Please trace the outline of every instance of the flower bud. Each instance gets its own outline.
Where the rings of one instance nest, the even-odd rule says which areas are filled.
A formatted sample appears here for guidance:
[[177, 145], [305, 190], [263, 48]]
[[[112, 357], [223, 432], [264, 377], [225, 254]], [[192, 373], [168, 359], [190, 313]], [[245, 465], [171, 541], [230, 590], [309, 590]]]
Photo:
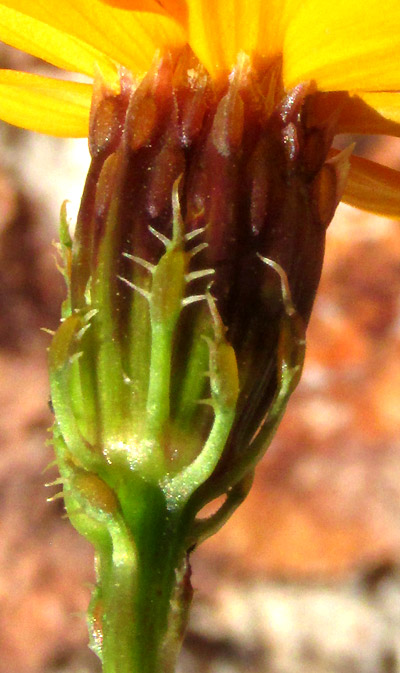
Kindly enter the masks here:
[[[96, 545], [99, 561], [98, 584], [92, 606], [93, 641], [105, 649], [122, 626], [127, 604], [141, 607], [144, 623], [154, 625], [145, 632], [138, 622], [134, 629], [135, 651], [169, 659], [177, 631], [168, 623], [168, 606], [174, 595], [189, 601], [187, 550], [199, 539], [211, 534], [242, 500], [250, 485], [254, 467], [275, 431], [289, 397], [299, 380], [304, 357], [305, 331], [320, 276], [326, 228], [339, 200], [347, 164], [347, 155], [328, 160], [332, 129], [307, 126], [308, 85], [304, 84], [283, 96], [277, 66], [260, 75], [243, 54], [224, 85], [214, 83], [187, 47], [181, 54], [159, 58], [140, 84], [122, 72], [120, 89], [110, 90], [100, 81], [96, 84], [91, 117], [90, 147], [92, 158], [73, 241], [69, 238], [63, 213], [61, 244], [68, 290], [61, 323], [50, 349], [52, 397], [56, 418], [55, 443], [70, 519]], [[206, 502], [225, 492], [227, 500], [212, 518], [203, 521], [197, 514]], [[119, 611], [108, 602], [110, 581], [126, 588]], [[176, 614], [187, 614], [182, 604]]]

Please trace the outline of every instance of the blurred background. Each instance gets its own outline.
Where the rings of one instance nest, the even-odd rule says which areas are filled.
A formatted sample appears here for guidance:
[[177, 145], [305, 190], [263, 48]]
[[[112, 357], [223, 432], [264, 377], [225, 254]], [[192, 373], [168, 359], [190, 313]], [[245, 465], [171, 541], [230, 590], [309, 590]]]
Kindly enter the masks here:
[[[253, 491], [225, 528], [193, 554], [194, 602], [190, 626], [180, 664], [180, 673], [398, 673], [400, 662], [400, 225], [342, 206], [329, 230], [325, 267], [308, 334], [308, 351], [303, 379], [293, 397], [276, 438], [258, 469]], [[59, 208], [65, 197], [71, 201], [71, 213], [76, 212], [88, 162], [86, 142], [53, 139], [1, 125], [0, 130], [0, 673], [100, 673], [99, 662], [88, 649], [84, 614], [94, 577], [92, 549], [65, 520], [62, 499], [46, 502], [51, 492], [43, 486], [56, 475], [54, 468], [42, 473], [53, 458], [47, 428], [51, 425], [46, 358], [49, 336], [39, 328], [56, 328], [64, 288], [54, 260]], [[400, 144], [393, 139], [358, 139], [356, 152], [400, 169]], [[44, 65], [14, 50], [0, 47], [0, 66], [44, 72]]]

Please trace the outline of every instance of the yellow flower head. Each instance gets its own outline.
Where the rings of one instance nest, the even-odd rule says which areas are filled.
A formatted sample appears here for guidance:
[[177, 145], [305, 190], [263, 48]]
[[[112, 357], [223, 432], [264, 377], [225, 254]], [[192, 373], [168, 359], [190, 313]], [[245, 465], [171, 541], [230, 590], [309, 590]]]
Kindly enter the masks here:
[[[189, 553], [197, 543], [217, 530], [244, 498], [250, 486], [254, 468], [275, 431], [289, 397], [299, 379], [304, 358], [305, 332], [321, 271], [326, 230], [340, 199], [388, 216], [400, 217], [400, 173], [331, 148], [334, 135], [343, 132], [400, 135], [400, 0], [330, 0], [33, 0], [0, 0], [0, 38], [56, 66], [92, 78], [88, 84], [5, 70], [0, 71], [0, 118], [29, 129], [62, 136], [88, 136], [92, 160], [72, 242], [63, 211], [60, 243], [68, 289], [62, 319], [49, 352], [52, 401], [55, 413], [54, 440], [66, 506], [72, 522], [97, 548], [97, 583], [91, 603], [92, 646], [103, 659], [105, 671], [172, 671], [191, 599]], [[224, 493], [227, 499], [211, 517], [201, 518], [203, 506]]]
[[[397, 0], [390, 0], [383, 10], [380, 0], [337, 0], [333, 2], [325, 0], [162, 0], [61, 0], [57, 4], [37, 0], [7, 0], [0, 3], [0, 36], [3, 41], [64, 69], [93, 77], [97, 69], [112, 84], [121, 65], [140, 78], [149, 69], [156, 51], [177, 50], [188, 44], [215, 81], [222, 81], [237, 62], [238, 54], [243, 53], [265, 68], [271, 63], [281, 63], [282, 84], [288, 90], [302, 82], [312, 82], [318, 91], [329, 94], [315, 106], [315, 114], [341, 109], [335, 132], [399, 135], [400, 109], [400, 71], [396, 56], [400, 47], [400, 6]], [[64, 136], [87, 136], [91, 91], [90, 85], [4, 70], [0, 74], [0, 116], [8, 122], [45, 133]], [[397, 172], [354, 157], [343, 199], [357, 206], [391, 217], [400, 217], [400, 179]], [[345, 99], [336, 92], [347, 92]]]

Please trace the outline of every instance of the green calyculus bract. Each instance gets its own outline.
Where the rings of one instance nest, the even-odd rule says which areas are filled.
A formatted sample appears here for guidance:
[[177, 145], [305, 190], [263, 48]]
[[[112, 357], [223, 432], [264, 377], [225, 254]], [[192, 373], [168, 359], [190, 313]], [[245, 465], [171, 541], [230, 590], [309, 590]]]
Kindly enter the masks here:
[[[277, 66], [257, 75], [243, 54], [225, 84], [214, 85], [190, 49], [160, 58], [139, 85], [122, 71], [120, 91], [115, 93], [99, 80], [94, 89], [89, 142], [92, 158], [73, 241], [69, 235], [64, 211], [61, 220], [61, 247], [68, 290], [61, 323], [50, 348], [51, 393], [55, 413], [54, 440], [67, 512], [73, 524], [95, 546], [97, 583], [90, 604], [91, 645], [102, 659], [104, 673], [168, 673], [173, 671], [185, 627], [191, 596], [189, 553], [199, 541], [216, 531], [244, 498], [250, 486], [255, 465], [272, 436], [301, 373], [304, 351], [304, 326], [308, 320], [321, 269], [325, 231], [337, 203], [338, 164], [326, 160], [332, 135], [331, 124], [319, 129], [307, 126], [307, 108], [312, 95], [305, 85], [283, 96]], [[200, 516], [204, 504], [225, 493], [225, 501], [210, 518]]]

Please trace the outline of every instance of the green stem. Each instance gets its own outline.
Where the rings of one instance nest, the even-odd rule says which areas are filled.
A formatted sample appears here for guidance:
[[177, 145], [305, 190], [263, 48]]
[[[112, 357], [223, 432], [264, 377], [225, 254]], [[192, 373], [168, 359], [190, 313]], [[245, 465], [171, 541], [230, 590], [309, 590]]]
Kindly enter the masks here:
[[133, 673], [130, 637], [130, 626], [134, 621], [132, 599], [135, 593], [136, 571], [136, 555], [134, 545], [121, 520], [111, 527], [112, 551], [111, 559], [106, 560], [104, 570], [105, 585], [102, 592], [104, 604], [103, 643], [103, 673]]
[[[129, 533], [118, 524], [112, 533], [112, 553], [101, 562], [102, 569], [99, 573], [99, 586], [97, 591], [104, 603], [103, 622], [103, 673], [173, 673], [176, 660], [180, 647], [190, 595], [189, 584], [185, 576], [186, 560], [186, 527], [182, 510], [169, 509], [164, 496], [158, 486], [144, 483], [140, 486], [143, 506], [141, 510], [129, 511], [129, 504], [123, 514], [128, 527], [132, 524], [132, 529]], [[120, 497], [124, 501], [124, 492]]]

